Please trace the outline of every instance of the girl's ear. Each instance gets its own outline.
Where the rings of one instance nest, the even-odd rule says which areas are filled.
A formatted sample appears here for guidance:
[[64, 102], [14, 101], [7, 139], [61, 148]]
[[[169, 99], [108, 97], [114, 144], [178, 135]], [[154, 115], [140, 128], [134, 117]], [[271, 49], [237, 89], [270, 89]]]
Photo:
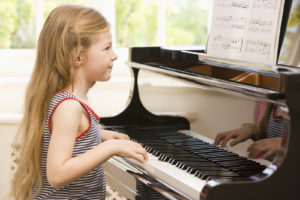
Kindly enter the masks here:
[[83, 61], [81, 56], [78, 56], [75, 61], [74, 63], [75, 67], [80, 67], [81, 66]]

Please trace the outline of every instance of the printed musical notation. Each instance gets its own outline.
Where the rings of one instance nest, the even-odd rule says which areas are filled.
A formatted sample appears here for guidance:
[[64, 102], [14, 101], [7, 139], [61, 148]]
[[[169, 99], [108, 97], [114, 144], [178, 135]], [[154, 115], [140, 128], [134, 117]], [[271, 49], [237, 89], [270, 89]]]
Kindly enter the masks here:
[[243, 38], [229, 38], [231, 37], [226, 38], [220, 35], [217, 35], [213, 37], [213, 42], [212, 46], [214, 49], [223, 50], [227, 50], [231, 51], [240, 52], [242, 51]]
[[260, 18], [261, 19], [252, 19], [249, 21], [249, 25], [248, 30], [251, 32], [269, 33], [272, 31], [273, 27], [273, 21], [271, 20], [264, 20]]
[[253, 4], [253, 8], [257, 8], [272, 9], [276, 9], [277, 3], [278, 0], [254, 0]]
[[[220, 8], [226, 8], [230, 7], [235, 8], [249, 8], [251, 4], [250, 0], [217, 0], [216, 5]], [[277, 3], [278, 0], [254, 0], [253, 3], [252, 7], [255, 8], [273, 9], [276, 9]]]
[[230, 7], [245, 8], [249, 8], [250, 4], [250, 0], [218, 0], [217, 3], [217, 7], [223, 8]]
[[279, 34], [280, 31], [281, 19], [284, 1], [278, 0], [215, 0], [213, 12], [211, 28], [207, 48], [207, 53], [211, 56], [217, 56], [219, 57], [268, 64], [276, 64]]
[[216, 21], [215, 25], [216, 27], [220, 27], [227, 28], [225, 27], [232, 28], [241, 29], [245, 30], [247, 25], [247, 18], [243, 17], [237, 17], [230, 15], [228, 16], [220, 16], [216, 17]]
[[252, 54], [261, 55], [263, 57], [268, 58], [270, 56], [271, 44], [270, 42], [267, 42], [259, 40], [255, 40], [247, 39], [245, 42], [245, 52], [251, 53]]

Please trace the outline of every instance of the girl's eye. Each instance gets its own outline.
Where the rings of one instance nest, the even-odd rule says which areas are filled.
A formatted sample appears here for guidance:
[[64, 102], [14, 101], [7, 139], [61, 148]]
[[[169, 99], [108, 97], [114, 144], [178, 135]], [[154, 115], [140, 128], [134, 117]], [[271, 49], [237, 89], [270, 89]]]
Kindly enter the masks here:
[[110, 48], [110, 46], [109, 46], [105, 48], [105, 50], [109, 50]]

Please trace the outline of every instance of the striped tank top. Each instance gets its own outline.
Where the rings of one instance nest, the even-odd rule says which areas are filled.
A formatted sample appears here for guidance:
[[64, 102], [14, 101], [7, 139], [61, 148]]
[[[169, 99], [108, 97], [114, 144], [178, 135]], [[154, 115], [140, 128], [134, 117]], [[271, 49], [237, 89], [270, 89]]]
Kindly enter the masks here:
[[[267, 138], [272, 138], [281, 137], [281, 135], [283, 131], [283, 125], [284, 121], [282, 116], [276, 114], [278, 106], [276, 105], [274, 105], [271, 111], [268, 122], [268, 134]], [[266, 159], [272, 162], [275, 158], [277, 154], [275, 154], [270, 156]]]
[[[99, 124], [98, 125], [99, 118], [93, 110], [87, 105], [80, 101], [73, 95], [65, 91], [62, 91], [58, 93], [51, 99], [46, 122], [44, 129], [43, 140], [42, 154], [41, 161], [41, 168], [43, 184], [40, 192], [36, 198], [37, 200], [58, 199], [105, 199], [106, 189], [105, 179], [104, 172], [102, 165], [99, 166], [92, 171], [87, 174], [79, 179], [63, 187], [58, 189], [53, 188], [49, 183], [47, 179], [46, 172], [46, 164], [48, 148], [50, 140], [51, 134], [50, 126], [50, 122], [52, 114], [58, 105], [63, 101], [72, 99], [78, 101], [89, 117], [89, 128], [77, 137], [74, 146], [72, 157], [75, 157], [91, 149], [97, 145], [101, 143], [101, 138]], [[38, 182], [37, 182], [33, 191], [33, 193], [37, 190]]]
[[276, 114], [278, 106], [276, 105], [275, 104], [270, 114], [269, 120], [268, 123], [268, 138], [281, 137], [281, 133], [283, 132], [283, 117], [279, 115]]

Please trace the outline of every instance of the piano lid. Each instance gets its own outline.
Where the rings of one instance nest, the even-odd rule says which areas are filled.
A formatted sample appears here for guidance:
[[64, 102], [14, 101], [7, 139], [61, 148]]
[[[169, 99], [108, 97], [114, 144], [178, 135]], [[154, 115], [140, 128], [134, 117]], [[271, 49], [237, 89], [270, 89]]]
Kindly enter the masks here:
[[204, 50], [195, 50], [189, 51], [173, 50], [169, 48], [155, 47], [134, 47], [130, 49], [130, 60], [128, 63], [129, 66], [163, 74], [196, 84], [201, 87], [209, 87], [210, 89], [245, 97], [250, 98], [256, 98], [271, 102], [275, 102], [281, 104], [284, 99], [284, 94], [280, 89], [284, 87], [281, 84], [281, 74], [277, 71], [270, 71], [247, 67], [237, 64], [219, 62], [203, 59], [199, 60], [198, 55], [205, 55]]

